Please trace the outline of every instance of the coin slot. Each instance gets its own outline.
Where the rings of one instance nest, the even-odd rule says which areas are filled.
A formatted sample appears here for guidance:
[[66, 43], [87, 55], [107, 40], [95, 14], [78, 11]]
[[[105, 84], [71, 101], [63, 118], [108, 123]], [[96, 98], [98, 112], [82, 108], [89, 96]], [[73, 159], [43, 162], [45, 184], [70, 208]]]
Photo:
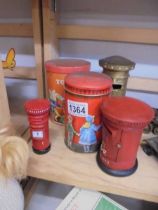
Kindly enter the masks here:
[[114, 90], [119, 89], [121, 89], [122, 85], [118, 84], [114, 84], [112, 85]]

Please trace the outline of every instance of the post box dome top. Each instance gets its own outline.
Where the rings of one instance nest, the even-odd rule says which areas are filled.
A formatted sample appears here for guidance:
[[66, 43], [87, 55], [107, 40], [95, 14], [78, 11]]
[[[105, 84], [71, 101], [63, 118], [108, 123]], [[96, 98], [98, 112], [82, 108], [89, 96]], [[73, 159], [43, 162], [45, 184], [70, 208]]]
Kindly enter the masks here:
[[117, 71], [128, 71], [134, 69], [135, 65], [136, 64], [132, 61], [128, 59], [121, 56], [113, 56], [105, 58], [99, 60], [99, 65], [105, 69], [107, 69]]
[[90, 69], [90, 62], [86, 61], [87, 60], [77, 59], [53, 59], [55, 60], [50, 60], [45, 63], [46, 71], [49, 71], [55, 73], [59, 73], [63, 74], [64, 73], [66, 74], [74, 72], [85, 71], [89, 71]]
[[154, 116], [154, 112], [152, 108], [147, 104], [139, 100], [129, 97], [124, 96], [116, 97], [113, 96], [108, 98], [103, 101], [101, 108], [104, 118], [119, 126], [123, 126], [136, 127], [143, 128], [152, 120]]
[[95, 72], [76, 72], [78, 73], [73, 73], [66, 76], [65, 81], [65, 90], [67, 90], [70, 92], [75, 93], [81, 95], [103, 95], [108, 94], [111, 92], [112, 88], [112, 79], [108, 76], [104, 74]]
[[46, 99], [31, 99], [33, 100], [29, 100], [25, 102], [24, 106], [27, 113], [30, 114], [36, 115], [37, 114], [42, 114], [48, 112], [50, 109], [50, 101]]

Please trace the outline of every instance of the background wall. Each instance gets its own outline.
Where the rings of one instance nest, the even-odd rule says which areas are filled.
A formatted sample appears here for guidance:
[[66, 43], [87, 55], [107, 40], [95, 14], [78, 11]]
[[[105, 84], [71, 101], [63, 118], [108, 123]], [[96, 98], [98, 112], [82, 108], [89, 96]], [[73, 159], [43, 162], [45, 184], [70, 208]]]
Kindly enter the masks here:
[[0, 19], [18, 18], [20, 19], [23, 18], [31, 18], [31, 1], [25, 0], [15, 0], [13, 1], [7, 0], [3, 1], [1, 1], [0, 8]]
[[[63, 24], [79, 24], [120, 26], [141, 27], [158, 27], [158, 0], [82, 0], [78, 1], [70, 0], [59, 0], [57, 6], [60, 12], [59, 21]], [[127, 43], [94, 41], [68, 40], [60, 40], [60, 57], [70, 57], [83, 58], [92, 62], [92, 71], [102, 71], [98, 64], [98, 60], [101, 58], [116, 55], [120, 55], [128, 58], [135, 62], [136, 62], [136, 68], [129, 73], [133, 76], [140, 76], [145, 77], [158, 78], [158, 45], [131, 44]], [[4, 59], [9, 48], [14, 47], [16, 51], [16, 60], [18, 66], [28, 64], [31, 66], [35, 65], [33, 41], [31, 38], [16, 38], [0, 37], [0, 50], [2, 53], [2, 58]], [[6, 0], [1, 3], [0, 10], [0, 22], [31, 22], [31, 1], [23, 0], [16, 0], [12, 3], [8, 0]], [[36, 82], [26, 80], [20, 81], [18, 80], [6, 79], [9, 97], [15, 96], [20, 98], [23, 94], [27, 97], [36, 97], [37, 93]], [[127, 95], [133, 96], [143, 100], [154, 107], [158, 107], [158, 96], [154, 94], [149, 94], [134, 92], [128, 92]]]
[[[65, 1], [61, 0], [59, 2], [59, 9], [60, 13], [59, 20], [62, 24], [78, 24], [85, 25], [108, 26], [129, 27], [133, 27], [158, 28], [158, 1], [154, 0], [132, 0], [134, 1], [126, 0], [85, 0], [76, 1], [70, 0]], [[131, 76], [138, 76], [143, 77], [158, 78], [158, 45], [152, 45], [129, 43], [94, 41], [70, 40], [61, 40], [60, 44], [61, 54], [62, 57], [79, 57], [88, 59], [92, 64], [92, 71], [103, 71], [98, 64], [98, 60], [101, 58], [110, 56], [114, 55], [118, 55], [123, 56], [135, 62], [136, 66], [134, 70], [129, 72]], [[127, 95], [143, 100], [154, 107], [158, 107], [158, 96], [155, 94], [149, 94], [137, 92], [129, 91], [128, 90]]]
[[82, 0], [78, 1], [70, 0], [59, 0], [60, 10], [60, 11], [64, 12], [79, 11], [83, 11], [87, 13], [87, 11], [90, 12], [102, 13], [118, 15], [116, 14], [138, 15], [145, 15], [157, 16], [158, 14], [158, 1], [156, 0], [109, 0]]
[[[6, 55], [7, 51], [11, 48], [14, 48], [16, 53], [16, 65], [19, 66], [31, 66], [31, 67], [35, 66], [34, 49], [33, 43], [33, 39], [32, 38], [8, 37], [0, 37], [0, 50], [2, 59], [5, 60]], [[25, 0], [14, 0], [14, 2], [13, 2], [9, 0], [6, 0], [0, 3], [0, 23], [7, 23], [14, 22], [18, 23], [23, 22], [29, 23], [32, 21], [31, 18], [31, 1]], [[9, 99], [16, 98], [18, 99], [25, 100], [29, 98], [33, 98], [37, 97], [37, 86], [36, 81], [30, 80], [9, 79], [5, 79], [7, 88], [7, 92], [9, 97]]]

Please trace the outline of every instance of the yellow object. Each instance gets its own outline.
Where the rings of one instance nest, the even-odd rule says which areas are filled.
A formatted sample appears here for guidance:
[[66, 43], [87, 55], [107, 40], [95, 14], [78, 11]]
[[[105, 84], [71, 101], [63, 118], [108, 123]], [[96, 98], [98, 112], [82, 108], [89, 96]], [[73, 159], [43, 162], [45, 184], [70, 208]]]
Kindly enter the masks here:
[[90, 123], [89, 122], [85, 122], [85, 124], [81, 127], [85, 128], [89, 128], [90, 127]]
[[5, 69], [12, 69], [16, 66], [15, 55], [15, 51], [12, 47], [8, 52], [6, 58], [6, 60], [4, 61], [2, 61], [2, 68]]

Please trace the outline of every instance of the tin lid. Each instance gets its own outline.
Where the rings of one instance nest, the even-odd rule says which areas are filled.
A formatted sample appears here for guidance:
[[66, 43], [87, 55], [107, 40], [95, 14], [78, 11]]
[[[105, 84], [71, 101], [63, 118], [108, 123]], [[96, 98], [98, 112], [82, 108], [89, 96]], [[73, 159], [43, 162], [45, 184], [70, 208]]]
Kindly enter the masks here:
[[152, 108], [148, 105], [145, 103], [141, 101], [130, 97], [122, 96], [118, 97], [112, 96], [113, 97], [109, 97], [105, 100], [103, 102], [101, 106], [101, 110], [103, 115], [107, 120], [111, 121], [119, 126], [123, 126], [136, 127], [143, 128], [152, 120], [154, 116], [154, 112]]
[[78, 59], [56, 59], [54, 60], [50, 60], [45, 63], [46, 71], [49, 71], [55, 73], [62, 73], [60, 74], [66, 73], [66, 74], [74, 72], [85, 71], [89, 71], [90, 69], [90, 62], [84, 60]]
[[105, 58], [99, 60], [99, 65], [105, 69], [113, 70], [118, 71], [127, 71], [131, 70], [135, 68], [135, 63], [132, 61], [126, 58], [119, 56], [113, 56]]
[[29, 100], [25, 102], [24, 106], [27, 113], [30, 114], [36, 115], [37, 114], [42, 114], [48, 112], [50, 109], [50, 104], [49, 100], [45, 99], [31, 99], [33, 100]]
[[110, 93], [112, 90], [112, 79], [108, 76], [104, 74], [95, 72], [80, 72], [76, 73], [73, 73], [66, 76], [65, 81], [65, 90], [80, 95], [100, 95], [104, 95]]

